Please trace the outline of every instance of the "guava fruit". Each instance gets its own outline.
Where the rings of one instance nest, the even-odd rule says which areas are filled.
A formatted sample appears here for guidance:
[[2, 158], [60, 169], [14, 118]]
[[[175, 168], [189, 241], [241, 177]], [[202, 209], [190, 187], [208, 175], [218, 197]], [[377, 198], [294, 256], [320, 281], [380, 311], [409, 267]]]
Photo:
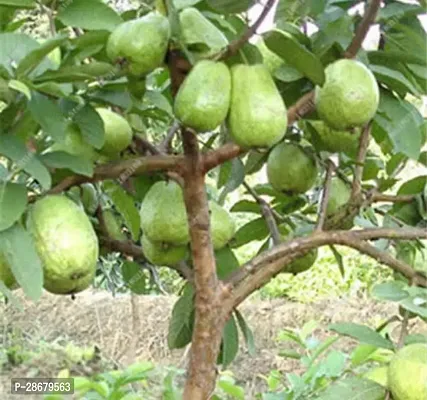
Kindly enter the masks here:
[[207, 60], [202, 60], [197, 63], [186, 78], [180, 88], [175, 99], [174, 109], [176, 117], [185, 125], [199, 132], [212, 131], [224, 121], [228, 113], [230, 104], [231, 86], [231, 77], [229, 69], [224, 63]]
[[84, 141], [78, 127], [72, 124], [67, 127], [65, 139], [64, 143], [56, 143], [46, 149], [45, 153], [59, 151], [65, 152], [77, 156], [81, 156], [89, 160], [94, 161], [98, 159], [99, 155], [94, 148]]
[[321, 150], [332, 152], [332, 153], [341, 152], [352, 155], [356, 155], [358, 150], [361, 132], [361, 128], [356, 128], [353, 130], [337, 130], [330, 127], [322, 121], [310, 121], [310, 123], [316, 131], [320, 140], [318, 144]]
[[7, 288], [12, 289], [16, 288], [17, 287], [17, 283], [12, 272], [10, 268], [10, 266], [5, 256], [0, 251], [0, 281], [2, 281]]
[[309, 270], [314, 264], [318, 256], [318, 249], [316, 248], [311, 250], [306, 254], [296, 259], [287, 266], [286, 271], [291, 273], [295, 275], [302, 272]]
[[326, 214], [329, 216], [334, 214], [343, 206], [350, 200], [351, 194], [351, 188], [341, 179], [337, 177], [333, 177], [331, 181], [328, 201], [327, 210]]
[[121, 62], [124, 60], [127, 64], [127, 69], [130, 74], [138, 76], [147, 74], [161, 66], [164, 60], [168, 46], [170, 35], [170, 27], [168, 19], [159, 13], [152, 12], [138, 19], [127, 21], [119, 25], [112, 33], [108, 39], [106, 47], [107, 56], [114, 62]]
[[70, 294], [79, 292], [89, 287], [94, 277], [98, 255], [98, 239], [90, 222], [84, 211], [71, 200], [64, 196], [56, 195], [49, 195], [34, 203], [28, 215], [27, 224], [28, 231], [32, 235], [37, 252], [42, 262], [44, 274], [44, 288], [51, 293], [60, 294]]
[[388, 367], [377, 367], [370, 370], [363, 375], [363, 378], [373, 381], [386, 388], [388, 388]]
[[153, 242], [145, 235], [143, 235], [141, 241], [143, 252], [145, 256], [149, 262], [155, 265], [163, 265], [167, 266], [171, 265], [175, 265], [188, 257], [188, 246], [186, 245], [175, 246], [164, 242]]
[[114, 112], [104, 108], [98, 108], [97, 111], [104, 123], [104, 144], [100, 151], [101, 154], [109, 156], [113, 156], [119, 153], [128, 147], [132, 141], [132, 128], [126, 119], [120, 115]]
[[209, 201], [209, 206], [211, 226], [212, 243], [215, 250], [218, 250], [224, 247], [233, 237], [235, 233], [235, 225], [234, 221], [229, 212], [214, 201]]
[[363, 125], [367, 123], [376, 113], [379, 103], [379, 90], [378, 85], [373, 74], [365, 65], [358, 61], [346, 59], [341, 59], [327, 66], [325, 70], [326, 78], [324, 85], [321, 87], [317, 86], [315, 90], [315, 101], [316, 109], [320, 117], [329, 125], [333, 128], [341, 130]]
[[228, 45], [228, 41], [225, 35], [198, 10], [192, 7], [188, 7], [180, 12], [179, 17], [182, 39], [193, 56], [195, 60], [202, 58], [206, 58], [220, 51], [220, 50]]
[[228, 120], [229, 131], [232, 138], [236, 143], [245, 148], [257, 147], [268, 148], [279, 142], [284, 136], [287, 126], [287, 118], [286, 107], [270, 73], [266, 67], [262, 64], [252, 65], [246, 65], [238, 64], [231, 67], [232, 85], [230, 109]]
[[126, 240], [126, 236], [122, 230], [120, 225], [115, 214], [114, 213], [111, 209], [106, 209], [102, 211], [103, 219], [104, 219], [105, 227], [110, 237], [116, 240], [122, 240], [120, 241]]
[[88, 183], [84, 183], [78, 187], [72, 187], [69, 192], [81, 199], [81, 203], [88, 214], [93, 215], [95, 212], [99, 204], [98, 194], [95, 188], [92, 184]]
[[390, 362], [389, 367], [388, 374], [389, 390], [391, 391], [394, 400], [423, 400], [427, 399], [427, 343], [416, 343], [404, 347], [396, 353]]
[[182, 189], [175, 181], [161, 181], [154, 184], [147, 193], [141, 205], [140, 213], [141, 223], [141, 228], [145, 235], [153, 242], [165, 242], [177, 246], [184, 245], [188, 243], [190, 239], [188, 222]]
[[282, 142], [275, 146], [269, 155], [267, 162], [267, 173], [268, 179], [273, 188], [278, 191], [293, 194], [305, 193], [314, 185], [318, 174], [318, 171], [315, 159], [304, 151], [299, 145], [291, 143], [286, 143]]

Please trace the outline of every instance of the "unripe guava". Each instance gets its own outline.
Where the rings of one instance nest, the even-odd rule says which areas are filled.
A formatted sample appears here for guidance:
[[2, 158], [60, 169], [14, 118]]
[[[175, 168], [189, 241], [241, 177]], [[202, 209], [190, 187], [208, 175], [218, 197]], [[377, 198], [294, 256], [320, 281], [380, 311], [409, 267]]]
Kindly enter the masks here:
[[202, 58], [206, 58], [216, 53], [228, 45], [228, 41], [225, 35], [198, 10], [193, 7], [188, 7], [180, 12], [179, 17], [182, 38], [188, 49], [196, 60]]
[[17, 283], [12, 272], [10, 268], [10, 266], [5, 256], [0, 251], [0, 281], [2, 281], [7, 288], [12, 289], [16, 288], [17, 287]]
[[115, 214], [114, 213], [111, 209], [107, 209], [102, 212], [105, 225], [105, 227], [110, 237], [116, 240], [120, 240], [121, 241], [126, 240], [126, 236], [122, 230], [120, 225]]
[[163, 242], [153, 242], [145, 235], [143, 235], [141, 241], [143, 252], [145, 256], [149, 262], [155, 265], [163, 265], [168, 266], [175, 265], [181, 261], [185, 260], [188, 256], [188, 249], [187, 245], [176, 246]]
[[209, 201], [209, 205], [211, 226], [212, 243], [215, 250], [218, 250], [224, 247], [233, 237], [235, 233], [235, 225], [234, 221], [229, 212], [214, 201]]
[[363, 378], [373, 381], [386, 388], [388, 388], [388, 367], [377, 367], [370, 370], [363, 375]]
[[389, 388], [393, 396], [393, 400], [423, 400], [427, 399], [427, 343], [418, 343], [406, 346], [399, 350], [392, 359], [389, 366], [388, 375]]
[[379, 103], [379, 90], [378, 85], [373, 74], [365, 65], [358, 61], [346, 59], [341, 59], [327, 66], [325, 70], [326, 78], [324, 85], [321, 87], [316, 86], [315, 95], [315, 101], [316, 109], [320, 117], [329, 125], [333, 128], [341, 130], [363, 125], [367, 123], [376, 113]]
[[28, 214], [27, 227], [33, 238], [37, 252], [42, 262], [44, 275], [44, 286], [47, 291], [57, 294], [70, 294], [79, 292], [89, 287], [94, 277], [98, 255], [98, 239], [90, 222], [84, 211], [71, 200], [64, 196], [54, 195], [48, 195], [35, 203]]
[[92, 184], [88, 183], [84, 183], [78, 187], [74, 187], [69, 190], [74, 195], [79, 197], [83, 206], [85, 210], [88, 214], [93, 215], [95, 212], [99, 204], [98, 194], [95, 188]]
[[176, 117], [185, 125], [199, 132], [211, 131], [218, 127], [225, 119], [229, 111], [231, 90], [231, 77], [229, 69], [224, 63], [207, 60], [202, 60], [195, 65], [180, 87], [175, 100], [174, 109]]
[[170, 35], [170, 28], [168, 19], [164, 16], [156, 12], [152, 12], [140, 18], [122, 23], [113, 31], [108, 40], [106, 49], [108, 57], [114, 62], [126, 61], [128, 72], [133, 75], [146, 75], [162, 65], [167, 51]]
[[347, 184], [341, 179], [337, 177], [333, 177], [331, 181], [327, 209], [327, 215], [329, 216], [334, 214], [343, 206], [349, 202], [351, 195], [351, 190]]
[[141, 205], [140, 214], [142, 232], [153, 242], [165, 242], [177, 246], [184, 245], [188, 243], [190, 239], [188, 222], [182, 189], [175, 181], [162, 181], [154, 184], [147, 193]]
[[296, 259], [287, 267], [286, 272], [289, 272], [296, 275], [296, 274], [309, 270], [314, 264], [317, 259], [318, 255], [318, 249], [316, 248], [311, 250], [306, 254]]
[[278, 191], [293, 194], [305, 193], [315, 184], [318, 173], [318, 171], [315, 159], [304, 151], [299, 145], [291, 143], [286, 143], [282, 142], [275, 146], [269, 155], [267, 163], [267, 171], [268, 179], [273, 188]]
[[232, 138], [236, 143], [245, 148], [258, 147], [271, 147], [283, 138], [287, 127], [287, 114], [286, 107], [270, 73], [266, 67], [262, 64], [254, 65], [240, 65], [235, 65], [231, 68], [232, 84], [230, 111], [228, 119], [229, 132]]
[[114, 112], [104, 108], [98, 108], [97, 111], [104, 123], [104, 144], [100, 151], [102, 155], [112, 156], [116, 155], [128, 147], [132, 141], [132, 128], [126, 119], [120, 115]]
[[310, 123], [315, 129], [320, 139], [319, 150], [329, 151], [333, 153], [340, 152], [352, 155], [357, 154], [361, 132], [361, 128], [356, 128], [353, 130], [337, 130], [330, 127], [322, 121], [310, 121]]

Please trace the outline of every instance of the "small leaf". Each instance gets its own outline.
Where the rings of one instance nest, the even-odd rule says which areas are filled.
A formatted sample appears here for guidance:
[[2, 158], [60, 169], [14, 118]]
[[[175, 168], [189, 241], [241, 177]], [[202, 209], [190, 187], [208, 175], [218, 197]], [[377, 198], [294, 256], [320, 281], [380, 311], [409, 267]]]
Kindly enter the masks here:
[[31, 100], [31, 92], [28, 86], [22, 82], [17, 80], [10, 80], [8, 84], [8, 87], [25, 95], [28, 100]]
[[0, 0], [0, 6], [10, 6], [16, 8], [20, 8], [31, 9], [36, 7], [36, 1], [34, 0]]
[[239, 263], [233, 251], [227, 246], [219, 250], [215, 251], [215, 255], [217, 271], [218, 277], [223, 280], [226, 279], [229, 274], [239, 268]]
[[238, 331], [234, 316], [231, 316], [224, 327], [222, 339], [221, 349], [219, 357], [219, 363], [223, 365], [224, 368], [228, 366], [235, 358], [237, 354], [239, 347], [239, 342]]
[[234, 312], [241, 331], [245, 339], [246, 344], [248, 351], [248, 353], [252, 356], [256, 355], [255, 354], [255, 345], [253, 333], [249, 326], [247, 324], [242, 314], [236, 309], [235, 312]]
[[270, 233], [267, 225], [264, 218], [262, 217], [251, 221], [240, 228], [236, 233], [234, 237], [231, 242], [231, 247], [236, 248], [255, 240], [262, 240], [266, 238]]
[[222, 14], [235, 14], [243, 12], [247, 10], [252, 7], [256, 0], [207, 0], [208, 4], [216, 11]]
[[246, 161], [245, 168], [245, 174], [248, 175], [252, 174], [259, 171], [264, 165], [266, 162], [268, 158], [268, 153], [262, 153], [254, 151], [250, 151]]
[[29, 152], [23, 143], [13, 136], [9, 135], [3, 135], [0, 144], [0, 153], [14, 162], [17, 168], [23, 170], [33, 177], [42, 185], [44, 189], [48, 190], [51, 185], [51, 177], [49, 172], [43, 164], [41, 163], [36, 154]]
[[403, 73], [395, 69], [392, 69], [382, 65], [370, 65], [370, 68], [374, 74], [377, 79], [382, 82], [388, 86], [390, 90], [394, 90], [400, 93], [406, 94], [408, 92], [416, 96], [420, 96], [421, 94], [419, 90], [412, 82], [407, 79]]
[[341, 254], [336, 248], [336, 247], [332, 245], [330, 246], [329, 246], [334, 256], [339, 268], [340, 273], [343, 278], [345, 277], [345, 268], [343, 258]]
[[145, 99], [146, 99], [155, 106], [161, 110], [172, 116], [173, 115], [172, 106], [164, 95], [158, 91], [151, 91], [150, 90], [145, 93]]
[[125, 261], [122, 266], [122, 273], [123, 279], [127, 286], [133, 293], [138, 294], [146, 294], [146, 277], [141, 266], [135, 262]]
[[329, 329], [334, 331], [342, 335], [351, 337], [358, 340], [362, 343], [370, 344], [378, 347], [393, 350], [394, 348], [393, 343], [382, 336], [379, 333], [368, 327], [363, 325], [352, 323], [337, 323], [329, 325]]
[[389, 301], [400, 301], [408, 297], [409, 297], [409, 293], [404, 289], [405, 285], [403, 282], [393, 281], [392, 282], [388, 282], [380, 284], [375, 285], [372, 290], [371, 294], [379, 299]]
[[0, 232], [0, 250], [4, 255], [9, 263], [14, 276], [19, 285], [27, 296], [33, 300], [38, 300], [42, 294], [43, 280], [43, 274], [42, 265], [31, 237], [20, 225], [16, 224], [7, 230]]
[[78, 174], [90, 177], [94, 176], [93, 175], [93, 164], [89, 160], [84, 157], [72, 155], [68, 153], [60, 151], [55, 152], [51, 152], [44, 154], [40, 156], [41, 161], [46, 165], [51, 168], [62, 168], [68, 169]]
[[64, 7], [61, 7], [57, 17], [62, 23], [68, 26], [78, 27], [83, 29], [92, 30], [106, 30], [111, 31], [124, 21], [121, 18], [113, 9], [109, 7], [100, 0], [74, 0], [65, 4], [68, 4]]
[[268, 48], [275, 53], [289, 64], [294, 67], [314, 83], [320, 86], [325, 82], [325, 75], [323, 65], [319, 59], [302, 45], [292, 36], [288, 33], [277, 30], [272, 30], [264, 35], [264, 41]]
[[[227, 195], [232, 192], [240, 186], [243, 182], [245, 176], [244, 163], [238, 158], [236, 158], [231, 161], [231, 169], [227, 180], [226, 181], [224, 188], [219, 197], [218, 202], [222, 205]], [[223, 167], [221, 165], [221, 170]]]
[[110, 181], [106, 181], [103, 185], [105, 191], [111, 198], [115, 206], [124, 219], [126, 224], [130, 231], [134, 241], [138, 240], [140, 236], [140, 218], [138, 210], [135, 205], [134, 199], [120, 186], [114, 182]]
[[245, 200], [240, 200], [240, 201], [234, 204], [230, 210], [232, 212], [248, 212], [252, 213], [261, 214], [261, 211], [260, 206], [257, 202], [253, 201]]
[[87, 104], [77, 110], [79, 111], [74, 115], [73, 120], [79, 127], [84, 140], [84, 141], [88, 143], [97, 149], [99, 149], [103, 146], [104, 142], [104, 124], [100, 115], [96, 112], [94, 108], [88, 104]]
[[27, 206], [27, 191], [25, 185], [7, 182], [0, 182], [0, 232], [9, 228], [21, 217]]

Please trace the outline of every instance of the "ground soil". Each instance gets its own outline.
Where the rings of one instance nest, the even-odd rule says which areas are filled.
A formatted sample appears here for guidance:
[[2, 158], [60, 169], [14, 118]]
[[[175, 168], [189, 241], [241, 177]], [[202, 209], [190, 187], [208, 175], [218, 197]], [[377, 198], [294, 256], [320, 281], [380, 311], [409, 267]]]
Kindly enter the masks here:
[[[170, 351], [167, 346], [167, 332], [170, 313], [176, 298], [172, 296], [134, 296], [124, 295], [113, 297], [109, 293], [101, 291], [87, 291], [72, 299], [66, 296], [56, 296], [45, 293], [40, 301], [35, 303], [26, 300], [19, 294], [24, 309], [20, 310], [13, 306], [0, 306], [0, 344], [5, 344], [12, 332], [18, 332], [25, 337], [26, 341], [33, 343], [63, 343], [72, 342], [78, 345], [97, 345], [103, 360], [107, 360], [110, 366], [122, 367], [138, 360], [151, 360], [158, 364], [185, 367], [187, 356], [185, 350]], [[364, 297], [325, 300], [309, 305], [290, 302], [284, 299], [268, 300], [252, 299], [243, 304], [240, 309], [255, 334], [256, 354], [251, 357], [244, 345], [238, 357], [230, 367], [237, 379], [245, 385], [249, 392], [251, 388], [259, 387], [262, 376], [274, 369], [284, 372], [298, 372], [301, 366], [297, 361], [283, 358], [278, 353], [288, 345], [277, 341], [278, 334], [284, 329], [295, 329], [312, 320], [319, 322], [319, 327], [315, 332], [315, 336], [321, 339], [333, 334], [325, 329], [329, 323], [345, 321], [367, 323], [373, 327], [377, 326], [397, 311], [393, 304], [374, 302]], [[60, 368], [55, 357], [43, 356], [30, 363], [24, 363], [13, 368], [0, 372], [0, 399], [8, 398], [9, 382], [10, 377], [39, 376], [56, 376]], [[356, 345], [351, 339], [340, 339], [335, 348], [348, 351]], [[73, 370], [72, 373], [90, 375], [105, 367], [105, 363], [90, 370]], [[411, 322], [416, 331], [427, 334], [426, 325]], [[10, 333], [6, 340], [6, 332]], [[392, 330], [392, 335], [398, 334]]]

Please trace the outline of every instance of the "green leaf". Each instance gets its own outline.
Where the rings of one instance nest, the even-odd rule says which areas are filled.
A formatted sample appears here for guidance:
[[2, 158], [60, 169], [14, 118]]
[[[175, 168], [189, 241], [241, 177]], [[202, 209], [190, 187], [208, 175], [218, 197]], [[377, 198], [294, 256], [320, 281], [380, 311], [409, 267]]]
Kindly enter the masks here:
[[0, 0], [0, 6], [8, 6], [16, 8], [22, 8], [31, 9], [35, 7], [36, 5], [36, 1], [34, 0]]
[[60, 151], [55, 152], [51, 152], [44, 154], [40, 156], [41, 161], [46, 165], [51, 168], [55, 168], [68, 169], [78, 174], [83, 175], [89, 177], [93, 177], [93, 164], [89, 160], [84, 157], [72, 155], [68, 153]]
[[16, 80], [10, 80], [8, 84], [8, 87], [25, 95], [28, 100], [31, 100], [31, 92], [28, 86], [24, 83], [20, 81]]
[[56, 142], [64, 142], [68, 123], [65, 117], [56, 103], [47, 98], [48, 97], [38, 93], [34, 93], [28, 104], [28, 108], [33, 118], [41, 127], [46, 134], [51, 136]]
[[177, 11], [185, 8], [194, 6], [196, 4], [201, 2], [203, 0], [173, 0], [173, 3]]
[[170, 349], [176, 349], [185, 347], [191, 341], [193, 325], [193, 316], [194, 306], [193, 302], [194, 290], [188, 283], [181, 297], [178, 299], [173, 308], [168, 333], [168, 345]]
[[64, 24], [68, 26], [78, 27], [83, 29], [92, 30], [106, 30], [111, 31], [124, 21], [121, 18], [113, 9], [109, 7], [100, 0], [73, 0], [72, 2], [68, 2], [66, 8], [60, 8], [57, 18]]
[[15, 296], [12, 290], [10, 290], [0, 279], [0, 293], [4, 295], [9, 302], [17, 309], [22, 312], [24, 312], [24, 308], [22, 304], [19, 299]]
[[260, 205], [254, 201], [244, 200], [242, 200], [234, 204], [230, 210], [232, 212], [248, 212], [252, 213], [261, 214], [261, 212]]
[[164, 95], [158, 91], [156, 91], [148, 90], [145, 94], [144, 98], [154, 105], [156, 107], [163, 111], [172, 116], [173, 115], [172, 106]]
[[370, 380], [354, 377], [350, 377], [342, 380], [339, 380], [333, 383], [319, 396], [314, 399], [317, 400], [340, 400], [344, 399], [349, 400], [384, 400], [387, 390], [375, 382]]
[[354, 366], [358, 366], [366, 362], [375, 351], [377, 351], [377, 347], [375, 346], [370, 345], [366, 344], [360, 344], [355, 348], [351, 354], [351, 364]]
[[248, 353], [252, 356], [256, 355], [255, 354], [255, 345], [253, 333], [249, 326], [247, 324], [242, 314], [236, 309], [234, 313], [235, 315], [241, 331], [245, 339], [246, 344], [248, 351]]
[[233, 314], [227, 322], [224, 328], [223, 333], [222, 339], [221, 350], [218, 358], [220, 364], [222, 364], [224, 368], [228, 366], [235, 358], [238, 352], [239, 346], [238, 330]]
[[133, 197], [128, 194], [122, 187], [114, 182], [110, 181], [106, 181], [103, 185], [105, 191], [111, 198], [115, 206], [124, 219], [126, 225], [130, 231], [134, 241], [138, 240], [140, 236], [140, 218], [138, 210], [135, 205]]
[[375, 285], [372, 290], [371, 294], [381, 300], [392, 301], [400, 301], [408, 297], [409, 297], [409, 293], [404, 289], [406, 285], [403, 282], [394, 281], [388, 282]]
[[325, 75], [323, 65], [319, 59], [302, 45], [292, 36], [288, 33], [277, 30], [273, 30], [263, 35], [265, 43], [269, 49], [275, 53], [280, 57], [288, 64], [294, 67], [314, 83], [320, 86], [325, 82]]
[[46, 168], [40, 161], [34, 153], [29, 152], [23, 143], [13, 136], [7, 135], [3, 135], [0, 144], [0, 153], [14, 162], [17, 168], [22, 169], [34, 178], [47, 190], [51, 187], [51, 177], [49, 172]]
[[282, 21], [286, 22], [299, 23], [300, 19], [304, 17], [308, 14], [309, 10], [309, 2], [305, 1], [297, 0], [279, 0], [276, 10], [275, 17], [275, 22], [282, 22]]
[[268, 153], [262, 153], [254, 151], [250, 151], [245, 164], [245, 174], [248, 175], [252, 174], [259, 171], [265, 164], [268, 158]]
[[239, 268], [239, 263], [233, 251], [227, 246], [219, 250], [215, 251], [215, 255], [217, 271], [218, 277], [223, 280], [227, 278], [228, 275]]
[[8, 182], [0, 182], [0, 232], [9, 228], [21, 217], [27, 206], [27, 191], [25, 185]]
[[358, 340], [362, 343], [370, 344], [378, 347], [393, 350], [394, 348], [393, 343], [382, 336], [374, 330], [366, 326], [358, 324], [352, 323], [337, 323], [329, 325], [329, 329], [334, 331], [342, 335], [351, 337]]
[[426, 65], [426, 59], [419, 55], [397, 50], [392, 50], [388, 51], [371, 51], [367, 53], [370, 62], [374, 64], [382, 64], [389, 61], [397, 61], [401, 62], [422, 65]]
[[135, 262], [125, 261], [121, 267], [123, 279], [127, 286], [133, 293], [138, 294], [146, 294], [146, 278], [141, 265]]
[[21, 60], [16, 70], [17, 77], [27, 77], [47, 56], [51, 51], [65, 42], [68, 38], [68, 36], [64, 34], [55, 37], [46, 41], [37, 48], [27, 53], [25, 57]]
[[235, 14], [243, 12], [249, 9], [255, 2], [255, 0], [207, 0], [207, 3], [216, 11], [222, 14]]
[[245, 171], [243, 162], [238, 158], [236, 158], [231, 161], [223, 164], [220, 168], [219, 187], [223, 186], [223, 182], [225, 182], [224, 188], [219, 197], [218, 202], [222, 205], [227, 195], [236, 189], [242, 184], [245, 177]]
[[0, 251], [4, 254], [19, 285], [27, 296], [33, 300], [38, 300], [42, 294], [43, 280], [43, 274], [42, 265], [37, 253], [31, 237], [20, 225], [16, 224], [7, 230], [0, 232]]
[[237, 248], [245, 244], [255, 240], [262, 240], [266, 238], [270, 233], [267, 225], [264, 218], [262, 217], [251, 221], [243, 226], [237, 231], [235, 236], [231, 242], [231, 247]]
[[400, 306], [407, 310], [420, 316], [420, 317], [427, 318], [427, 295], [423, 297], [414, 295], [399, 302]]
[[342, 255], [341, 254], [336, 248], [336, 247], [332, 245], [330, 246], [329, 246], [332, 252], [337, 263], [342, 277], [346, 276], [345, 275], [345, 268]]
[[371, 64], [370, 68], [373, 73], [378, 80], [388, 86], [390, 90], [393, 90], [397, 92], [402, 94], [411, 93], [416, 96], [420, 96], [422, 94], [418, 88], [410, 81], [406, 77], [403, 73], [395, 69], [392, 69], [382, 65], [375, 65]]
[[88, 143], [97, 149], [100, 149], [104, 144], [104, 124], [101, 117], [91, 105], [87, 104], [79, 108], [78, 112], [74, 115], [73, 120], [79, 127], [82, 135], [85, 142]]

